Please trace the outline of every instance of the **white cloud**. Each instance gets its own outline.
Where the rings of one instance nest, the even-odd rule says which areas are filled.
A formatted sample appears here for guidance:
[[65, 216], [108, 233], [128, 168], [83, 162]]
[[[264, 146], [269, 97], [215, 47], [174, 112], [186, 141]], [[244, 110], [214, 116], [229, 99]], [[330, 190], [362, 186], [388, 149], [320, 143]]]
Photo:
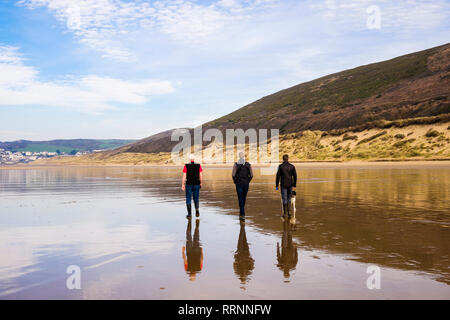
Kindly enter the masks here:
[[40, 7], [44, 7], [54, 14], [57, 20], [64, 23], [69, 31], [73, 32], [80, 41], [90, 47], [103, 53], [103, 57], [110, 57], [120, 60], [133, 60], [133, 55], [128, 49], [124, 47], [115, 39], [118, 34], [126, 33], [127, 29], [144, 17], [148, 12], [149, 6], [145, 4], [139, 5], [133, 2], [128, 3], [116, 0], [21, 0], [18, 3], [32, 9]]
[[0, 46], [0, 87], [5, 87], [10, 88], [20, 83], [21, 84], [26, 85], [33, 81], [36, 76], [37, 72], [34, 68], [28, 67], [22, 64], [22, 60], [18, 53], [18, 48], [10, 46]]
[[200, 4], [196, 1], [178, 0], [146, 2], [142, 1], [100, 0], [21, 0], [17, 3], [31, 9], [42, 7], [47, 8], [60, 22], [64, 23], [69, 31], [74, 33], [80, 42], [97, 51], [102, 53], [102, 57], [125, 61], [135, 61], [135, 54], [122, 42], [126, 42], [126, 35], [134, 31], [146, 29], [152, 31], [156, 30], [175, 40], [187, 42], [193, 44], [201, 43], [207, 38], [218, 34], [226, 27], [243, 21], [252, 15], [258, 14], [258, 10], [270, 8], [277, 0], [220, 0], [207, 5]]
[[115, 33], [124, 27], [119, 24], [121, 12], [119, 5], [120, 1], [101, 0], [97, 1], [82, 0], [78, 1], [64, 0], [21, 0], [18, 3], [32, 9], [40, 7], [45, 7], [54, 14], [57, 20], [65, 24], [68, 30], [74, 33], [79, 40], [87, 46], [102, 52], [104, 57], [113, 57], [119, 60], [128, 60], [133, 58], [132, 53], [113, 40]]
[[[409, 31], [412, 29], [429, 28], [443, 23], [449, 17], [450, 4], [444, 0], [433, 1], [423, 0], [401, 0], [397, 1], [385, 0], [307, 0], [303, 2], [286, 0], [217, 0], [204, 3], [193, 0], [177, 0], [155, 1], [133, 0], [18, 0], [19, 4], [31, 9], [43, 7], [48, 9], [81, 43], [98, 52], [104, 57], [122, 61], [137, 61], [136, 53], [129, 44], [130, 38], [146, 36], [140, 45], [153, 46], [151, 36], [158, 33], [183, 44], [204, 46], [232, 40], [235, 50], [244, 50], [250, 47], [249, 42], [274, 41], [273, 37], [266, 37], [266, 31], [271, 28], [280, 31], [279, 26], [290, 19], [298, 20], [289, 22], [290, 29], [283, 29], [283, 34], [295, 36], [303, 32], [308, 32], [308, 28], [330, 28], [330, 33], [349, 32], [366, 29], [367, 9], [371, 4], [381, 7], [382, 17], [382, 31], [391, 32]], [[322, 17], [324, 21], [316, 18], [308, 27], [303, 24], [304, 19], [308, 20], [311, 16]], [[250, 33], [253, 37], [245, 37], [245, 33]]]
[[115, 109], [117, 103], [142, 105], [148, 102], [150, 96], [154, 95], [171, 93], [175, 90], [170, 81], [150, 79], [138, 81], [129, 81], [92, 75], [82, 77], [78, 79], [71, 79], [59, 81], [46, 82], [38, 80], [38, 72], [35, 68], [25, 65], [16, 48], [8, 46], [0, 46], [0, 105], [40, 105], [69, 108], [78, 111], [92, 113], [100, 113], [106, 110]]

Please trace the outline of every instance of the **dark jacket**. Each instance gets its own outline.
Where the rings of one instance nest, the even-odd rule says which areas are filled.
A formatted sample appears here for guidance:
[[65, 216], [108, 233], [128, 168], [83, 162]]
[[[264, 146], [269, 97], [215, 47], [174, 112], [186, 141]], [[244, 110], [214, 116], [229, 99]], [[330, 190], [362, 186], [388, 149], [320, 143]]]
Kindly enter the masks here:
[[285, 188], [296, 187], [297, 179], [297, 175], [296, 171], [295, 166], [289, 163], [289, 162], [285, 162], [279, 165], [276, 177], [276, 187], [278, 188], [281, 179], [281, 187]]
[[244, 163], [246, 164], [241, 164], [235, 163], [233, 168], [232, 175], [233, 180], [235, 184], [249, 184], [253, 177], [253, 172], [250, 163], [246, 162]]
[[185, 165], [187, 170], [187, 174], [186, 185], [200, 185], [200, 164], [196, 163], [189, 163]]

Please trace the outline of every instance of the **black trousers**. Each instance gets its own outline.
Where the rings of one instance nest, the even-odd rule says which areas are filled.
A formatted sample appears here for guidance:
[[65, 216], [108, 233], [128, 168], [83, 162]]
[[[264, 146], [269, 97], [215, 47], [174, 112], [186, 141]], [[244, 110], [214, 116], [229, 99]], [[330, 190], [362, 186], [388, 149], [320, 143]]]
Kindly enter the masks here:
[[247, 194], [249, 190], [249, 184], [247, 183], [241, 184], [243, 183], [239, 183], [237, 184], [236, 185], [236, 189], [238, 197], [239, 204], [240, 210], [240, 215], [245, 215], [245, 206]]

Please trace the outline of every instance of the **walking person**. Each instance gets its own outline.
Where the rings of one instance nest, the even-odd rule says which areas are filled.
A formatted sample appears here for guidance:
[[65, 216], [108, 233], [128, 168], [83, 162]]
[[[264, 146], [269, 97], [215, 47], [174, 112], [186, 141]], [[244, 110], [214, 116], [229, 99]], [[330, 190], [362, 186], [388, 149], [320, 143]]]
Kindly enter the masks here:
[[192, 207], [191, 203], [193, 197], [196, 213], [196, 217], [200, 217], [199, 206], [199, 196], [200, 190], [202, 186], [202, 172], [203, 170], [200, 164], [195, 163], [195, 157], [191, 154], [189, 157], [190, 163], [185, 164], [183, 171], [182, 186], [182, 190], [186, 192], [186, 203], [188, 215], [185, 217], [190, 218], [192, 217]]
[[278, 190], [281, 181], [281, 194], [283, 206], [283, 217], [287, 216], [290, 217], [291, 215], [291, 211], [290, 204], [291, 200], [292, 192], [295, 191], [297, 180], [297, 175], [296, 171], [295, 166], [289, 163], [289, 159], [288, 155], [283, 155], [283, 163], [279, 165], [278, 170], [276, 176], [276, 190]]
[[236, 192], [237, 192], [240, 211], [240, 220], [245, 220], [245, 206], [247, 194], [249, 190], [249, 184], [253, 177], [253, 172], [250, 163], [245, 161], [245, 155], [242, 151], [239, 155], [239, 160], [234, 164], [232, 173], [232, 177], [234, 182], [236, 186]]

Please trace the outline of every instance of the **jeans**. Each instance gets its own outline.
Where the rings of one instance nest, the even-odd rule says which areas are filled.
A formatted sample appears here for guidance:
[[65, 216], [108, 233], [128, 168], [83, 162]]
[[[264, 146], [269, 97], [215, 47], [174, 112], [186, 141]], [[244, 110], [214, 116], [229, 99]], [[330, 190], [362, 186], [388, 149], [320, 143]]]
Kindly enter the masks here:
[[281, 194], [282, 200], [284, 205], [286, 205], [291, 202], [290, 201], [292, 193], [292, 187], [288, 187], [288, 188], [281, 187]]
[[240, 215], [245, 215], [245, 205], [247, 194], [249, 190], [249, 184], [242, 184], [238, 183], [237, 185], [236, 183], [236, 189], [238, 197], [239, 204], [240, 210]]
[[200, 185], [187, 185], [185, 186], [186, 196], [186, 204], [191, 204], [192, 197], [193, 197], [196, 209], [198, 207], [199, 203], [199, 199]]

